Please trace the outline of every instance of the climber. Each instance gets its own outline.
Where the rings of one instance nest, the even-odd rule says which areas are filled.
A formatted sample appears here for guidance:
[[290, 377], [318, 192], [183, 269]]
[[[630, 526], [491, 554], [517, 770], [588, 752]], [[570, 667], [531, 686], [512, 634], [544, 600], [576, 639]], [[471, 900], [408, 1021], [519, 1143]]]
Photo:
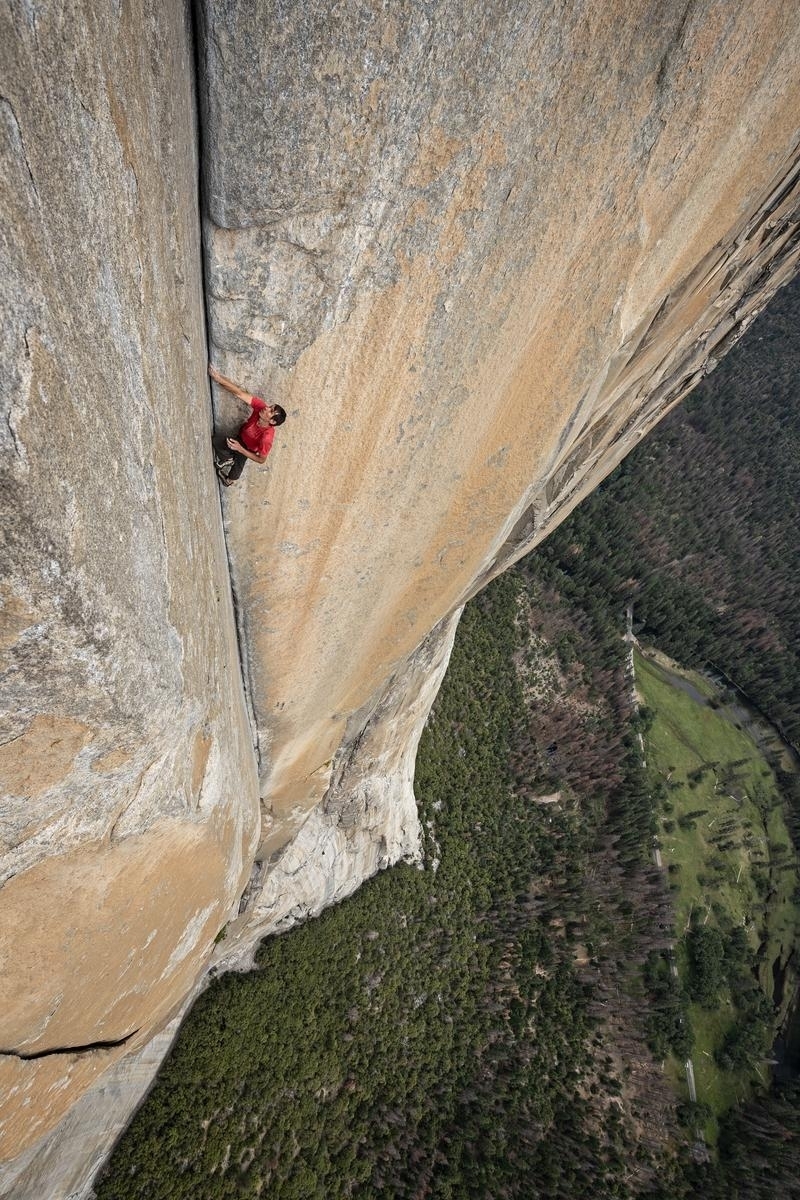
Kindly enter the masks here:
[[285, 411], [280, 405], [267, 403], [259, 397], [249, 394], [219, 372], [209, 363], [208, 372], [212, 379], [242, 402], [250, 406], [252, 410], [250, 417], [241, 427], [236, 437], [214, 437], [215, 467], [222, 486], [230, 486], [239, 479], [248, 459], [260, 465], [264, 463], [272, 447], [275, 427], [283, 423], [287, 417]]

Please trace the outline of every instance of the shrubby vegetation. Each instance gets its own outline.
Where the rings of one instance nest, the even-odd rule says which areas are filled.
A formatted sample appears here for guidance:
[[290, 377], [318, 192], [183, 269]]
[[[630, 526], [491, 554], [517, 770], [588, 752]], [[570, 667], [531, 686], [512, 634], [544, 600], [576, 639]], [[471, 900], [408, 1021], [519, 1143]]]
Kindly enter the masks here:
[[705, 1007], [716, 1008], [719, 997], [719, 990], [725, 979], [723, 964], [725, 955], [723, 938], [717, 928], [700, 926], [692, 929], [685, 939], [688, 953], [689, 969], [689, 994], [692, 999]]
[[648, 1011], [646, 1023], [649, 1047], [658, 1060], [664, 1060], [669, 1053], [673, 1053], [683, 1061], [690, 1055], [693, 1044], [693, 1036], [688, 1011], [688, 998], [680, 981], [673, 973], [670, 966], [671, 956], [666, 952], [650, 951], [643, 966], [643, 978]]

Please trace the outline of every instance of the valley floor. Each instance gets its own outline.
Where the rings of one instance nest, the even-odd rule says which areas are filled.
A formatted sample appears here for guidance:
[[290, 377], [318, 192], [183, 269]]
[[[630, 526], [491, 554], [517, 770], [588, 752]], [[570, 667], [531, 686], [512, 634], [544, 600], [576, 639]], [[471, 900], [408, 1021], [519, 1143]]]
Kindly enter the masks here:
[[[716, 1142], [718, 1118], [769, 1082], [772, 1043], [797, 987], [792, 953], [800, 938], [797, 858], [786, 823], [782, 798], [770, 763], [743, 724], [748, 715], [702, 675], [684, 670], [660, 652], [636, 653], [636, 686], [652, 719], [645, 737], [648, 770], [661, 803], [658, 833], [661, 855], [670, 878], [675, 907], [676, 958], [680, 979], [690, 998], [686, 1016], [695, 1041], [692, 1054], [698, 1102], [708, 1106], [705, 1133]], [[715, 978], [697, 983], [697, 938], [705, 938], [708, 954], [722, 952]], [[672, 1061], [669, 1072], [681, 1088], [684, 1077], [683, 1062]]]

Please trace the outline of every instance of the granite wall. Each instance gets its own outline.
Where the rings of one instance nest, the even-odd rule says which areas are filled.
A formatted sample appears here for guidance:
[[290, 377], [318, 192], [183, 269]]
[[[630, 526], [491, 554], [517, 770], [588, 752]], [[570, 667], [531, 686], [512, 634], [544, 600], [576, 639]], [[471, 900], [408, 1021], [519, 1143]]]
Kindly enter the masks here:
[[[794, 3], [709, 0], [593, 4], [503, 0], [490, 6], [443, 0], [176, 3], [15, 0], [0, 13], [0, 305], [4, 569], [1, 590], [0, 840], [0, 1193], [21, 1199], [87, 1194], [92, 1173], [144, 1088], [205, 968], [248, 967], [256, 939], [339, 900], [375, 869], [419, 853], [412, 783], [415, 746], [446, 661], [461, 605], [498, 572], [537, 543], [715, 363], [797, 265], [800, 156], [800, 23]], [[288, 410], [269, 461], [219, 498], [210, 460], [206, 314], [211, 356], [225, 373]], [[232, 432], [243, 411], [215, 390], [214, 422]]]

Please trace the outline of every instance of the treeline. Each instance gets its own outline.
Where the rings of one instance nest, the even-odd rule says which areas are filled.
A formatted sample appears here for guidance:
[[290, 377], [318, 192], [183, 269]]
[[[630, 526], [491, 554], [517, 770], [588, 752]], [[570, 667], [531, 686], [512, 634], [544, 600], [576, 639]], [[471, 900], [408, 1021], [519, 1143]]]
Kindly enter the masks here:
[[[633, 603], [636, 632], [687, 666], [709, 667], [738, 685], [796, 748], [800, 743], [800, 563], [797, 546], [800, 511], [800, 279], [781, 291], [742, 342], [702, 384], [537, 551], [556, 588], [578, 608], [592, 613], [597, 626], [608, 623], [622, 636], [626, 604]], [[722, 1121], [718, 1160], [703, 1165], [688, 1161], [684, 1178], [672, 1181], [672, 1195], [737, 1200], [798, 1195], [798, 1085], [774, 1082], [769, 1090]], [[692, 997], [701, 1003], [726, 984], [737, 1012], [737, 1023], [719, 1053], [725, 1069], [752, 1063], [765, 1056], [764, 1030], [772, 1017], [754, 980], [754, 961], [738, 930], [694, 930], [687, 937]], [[644, 974], [653, 1051], [685, 1053], [691, 1044], [684, 999], [670, 980], [666, 955], [652, 951]], [[800, 846], [800, 774], [784, 770], [777, 773], [795, 846]], [[687, 1107], [686, 1124], [702, 1123], [702, 1116]]]
[[574, 595], [587, 605], [607, 605], [621, 626], [626, 601], [633, 600], [637, 629], [685, 665], [712, 665], [732, 679], [796, 745], [800, 745], [800, 567], [797, 543], [800, 511], [800, 281], [781, 291], [747, 336], [718, 367], [542, 546], [540, 553], [562, 572]]
[[800, 1082], [777, 1082], [768, 1094], [734, 1111], [721, 1130], [718, 1161], [704, 1164], [690, 1164], [687, 1169], [688, 1196], [700, 1200], [796, 1200], [800, 1196]]
[[446, 680], [419, 749], [416, 783], [426, 837], [426, 870], [404, 866], [380, 874], [343, 905], [259, 948], [257, 972], [218, 979], [196, 1003], [147, 1101], [134, 1118], [97, 1187], [98, 1200], [252, 1197], [490, 1197], [541, 1200], [652, 1195], [670, 1178], [675, 1123], [670, 1092], [648, 1049], [640, 967], [648, 953], [664, 948], [668, 918], [664, 890], [646, 855], [650, 828], [633, 750], [623, 648], [615, 632], [567, 609], [550, 584], [531, 567], [498, 581], [465, 612]]
[[736, 1019], [715, 1056], [718, 1064], [723, 1070], [734, 1070], [756, 1066], [768, 1058], [775, 1010], [758, 984], [758, 956], [750, 946], [744, 929], [727, 921], [722, 928], [704, 925], [695, 917], [692, 926], [684, 938], [689, 968], [689, 998], [712, 1011], [718, 1007], [720, 989], [727, 988]]

